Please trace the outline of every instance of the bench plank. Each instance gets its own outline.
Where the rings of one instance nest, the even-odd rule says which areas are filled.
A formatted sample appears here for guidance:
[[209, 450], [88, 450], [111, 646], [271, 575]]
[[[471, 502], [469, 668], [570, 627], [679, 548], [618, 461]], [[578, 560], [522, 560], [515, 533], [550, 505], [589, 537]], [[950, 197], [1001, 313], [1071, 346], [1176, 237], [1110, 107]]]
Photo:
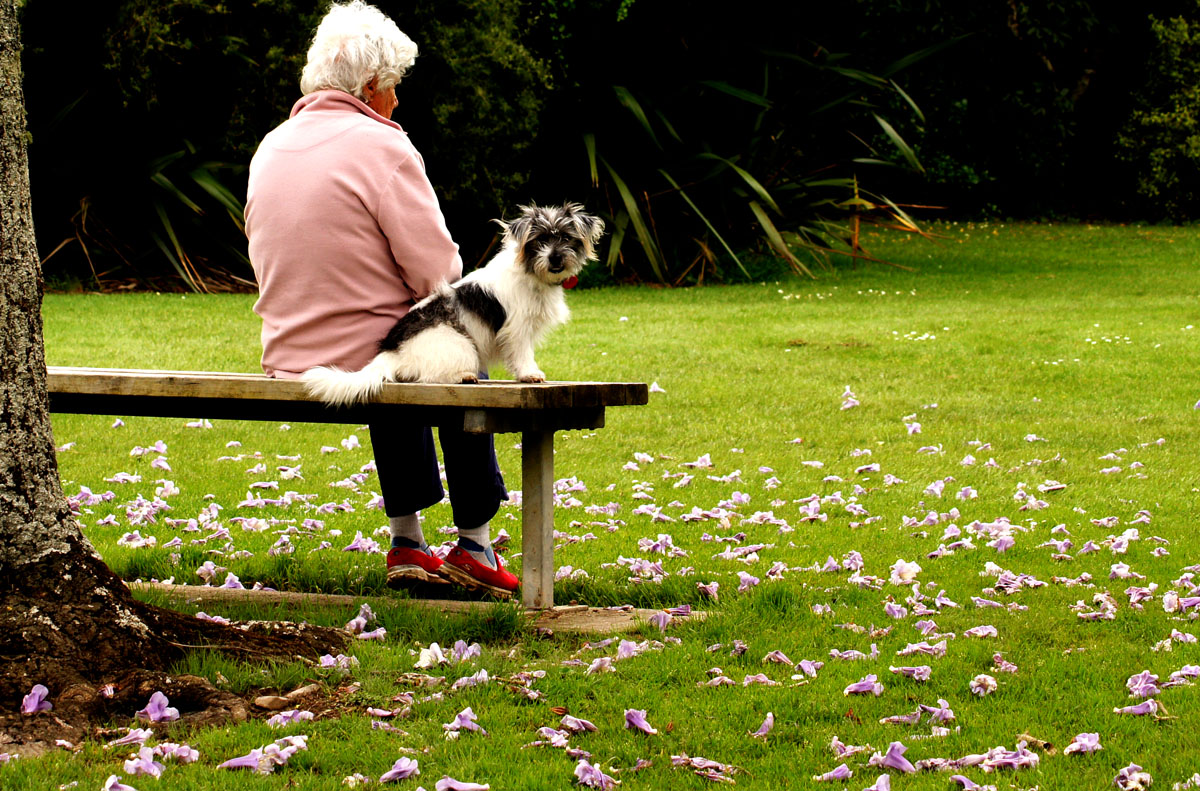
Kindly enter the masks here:
[[[48, 370], [48, 388], [52, 394], [111, 395], [139, 397], [232, 399], [320, 403], [299, 380], [275, 379], [259, 374], [240, 373], [152, 371], [128, 369], [101, 369], [51, 366]], [[413, 404], [425, 406], [479, 407], [514, 409], [535, 409], [638, 405], [648, 403], [648, 387], [643, 383], [555, 382], [531, 384], [490, 379], [476, 384], [444, 385], [440, 384], [386, 383], [372, 404]]]
[[469, 433], [517, 433], [528, 430], [592, 429], [604, 426], [604, 407], [645, 404], [649, 398], [645, 383], [592, 383], [558, 382], [533, 384], [499, 381], [454, 385], [388, 383], [371, 403], [332, 408], [310, 395], [299, 380], [273, 379], [260, 374], [61, 367], [49, 367], [48, 378], [51, 411], [59, 413], [336, 423], [358, 425], [372, 422], [383, 409], [392, 415], [397, 409], [421, 424], [460, 427]]

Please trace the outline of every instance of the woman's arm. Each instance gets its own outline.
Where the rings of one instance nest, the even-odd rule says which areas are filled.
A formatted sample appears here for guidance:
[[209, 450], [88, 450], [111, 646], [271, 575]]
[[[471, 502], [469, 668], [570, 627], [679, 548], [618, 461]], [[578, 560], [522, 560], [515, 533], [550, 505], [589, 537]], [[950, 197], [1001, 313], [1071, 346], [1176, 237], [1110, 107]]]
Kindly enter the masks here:
[[462, 276], [462, 263], [457, 247], [446, 226], [437, 197], [427, 176], [420, 156], [414, 150], [394, 171], [381, 194], [376, 216], [382, 231], [387, 238], [401, 277], [417, 300], [425, 298], [440, 281], [454, 282]]

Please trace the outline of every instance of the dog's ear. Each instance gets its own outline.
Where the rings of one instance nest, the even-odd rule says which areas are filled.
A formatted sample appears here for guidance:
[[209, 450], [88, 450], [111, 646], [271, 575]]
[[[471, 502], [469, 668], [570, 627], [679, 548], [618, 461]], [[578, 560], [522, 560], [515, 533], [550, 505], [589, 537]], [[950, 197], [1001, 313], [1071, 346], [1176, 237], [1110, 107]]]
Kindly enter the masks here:
[[568, 204], [567, 208], [576, 227], [579, 237], [587, 241], [589, 250], [598, 243], [605, 230], [605, 223], [598, 217], [586, 213], [580, 204]]
[[526, 211], [519, 217], [511, 221], [495, 220], [504, 231], [504, 241], [515, 246], [519, 249], [524, 247], [532, 227], [532, 216]]

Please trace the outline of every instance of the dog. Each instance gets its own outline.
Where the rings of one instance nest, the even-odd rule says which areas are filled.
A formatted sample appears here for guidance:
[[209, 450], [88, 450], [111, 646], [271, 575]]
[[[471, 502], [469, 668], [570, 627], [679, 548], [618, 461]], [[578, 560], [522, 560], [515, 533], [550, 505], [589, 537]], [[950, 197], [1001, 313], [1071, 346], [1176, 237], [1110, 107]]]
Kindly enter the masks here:
[[554, 207], [522, 206], [520, 216], [511, 221], [497, 220], [503, 230], [502, 248], [486, 265], [452, 284], [444, 282], [411, 309], [380, 342], [377, 356], [358, 372], [323, 366], [310, 369], [302, 376], [309, 392], [327, 404], [338, 406], [365, 402], [377, 394], [385, 382], [475, 383], [492, 362], [502, 362], [516, 380], [528, 383], [544, 382], [547, 378], [534, 359], [534, 348], [546, 332], [568, 320], [569, 313], [562, 290], [575, 287], [580, 272], [588, 262], [596, 260], [595, 248], [604, 231], [604, 221], [585, 212], [580, 204], [570, 203]]

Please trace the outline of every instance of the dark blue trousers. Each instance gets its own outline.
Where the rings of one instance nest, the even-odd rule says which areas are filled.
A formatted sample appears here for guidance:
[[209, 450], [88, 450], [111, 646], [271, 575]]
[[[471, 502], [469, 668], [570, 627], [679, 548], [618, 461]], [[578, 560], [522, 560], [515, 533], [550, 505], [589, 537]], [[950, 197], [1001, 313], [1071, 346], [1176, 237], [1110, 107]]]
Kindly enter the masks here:
[[[440, 502], [445, 493], [440, 480], [438, 461], [431, 428], [397, 420], [370, 423], [369, 428], [386, 515], [390, 517], [414, 513]], [[459, 428], [438, 427], [454, 520], [456, 527], [470, 529], [480, 526], [492, 519], [508, 495], [496, 457], [493, 434], [467, 434]]]

